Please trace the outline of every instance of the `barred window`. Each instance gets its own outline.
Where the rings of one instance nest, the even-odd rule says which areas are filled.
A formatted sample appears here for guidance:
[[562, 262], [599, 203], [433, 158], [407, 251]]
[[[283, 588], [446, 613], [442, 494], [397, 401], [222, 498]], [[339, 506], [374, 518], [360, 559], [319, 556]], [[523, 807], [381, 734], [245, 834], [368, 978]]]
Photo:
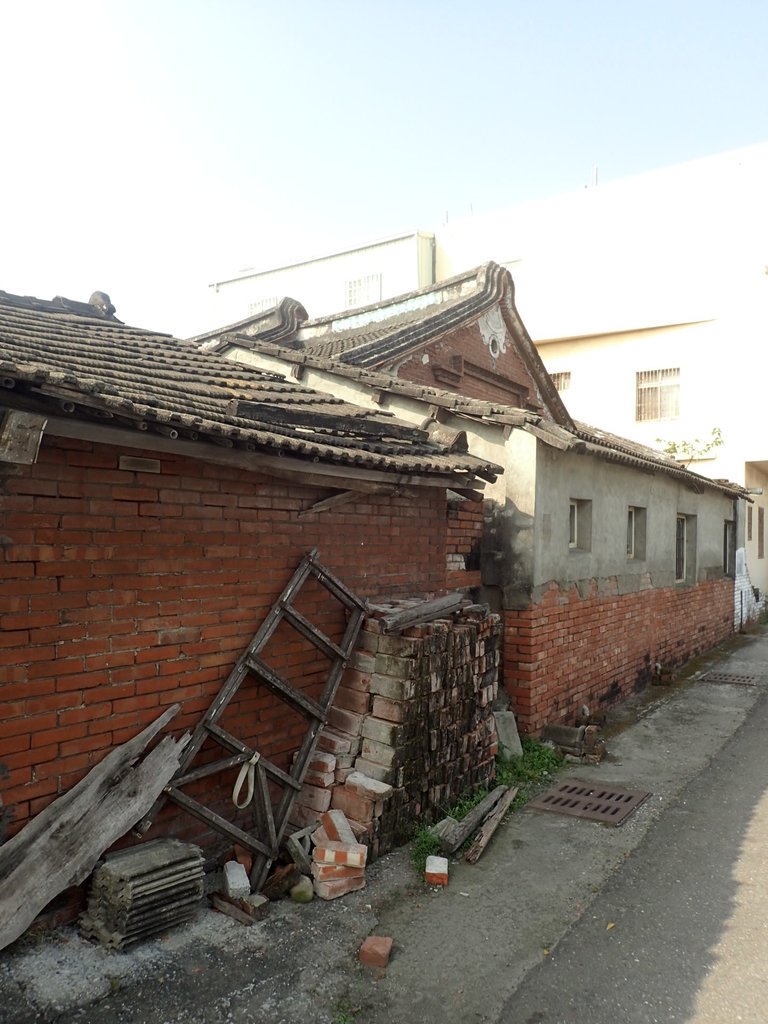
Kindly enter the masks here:
[[249, 315], [253, 316], [272, 308], [276, 307], [280, 299], [276, 296], [272, 296], [256, 300], [256, 301], [249, 303]]
[[345, 281], [345, 306], [348, 309], [380, 302], [382, 295], [382, 277], [381, 272]]
[[558, 392], [559, 392], [569, 389], [571, 384], [571, 371], [552, 372], [551, 378], [554, 385]]
[[680, 368], [670, 368], [636, 372], [636, 421], [648, 421], [668, 419], [677, 419], [679, 415], [679, 386]]

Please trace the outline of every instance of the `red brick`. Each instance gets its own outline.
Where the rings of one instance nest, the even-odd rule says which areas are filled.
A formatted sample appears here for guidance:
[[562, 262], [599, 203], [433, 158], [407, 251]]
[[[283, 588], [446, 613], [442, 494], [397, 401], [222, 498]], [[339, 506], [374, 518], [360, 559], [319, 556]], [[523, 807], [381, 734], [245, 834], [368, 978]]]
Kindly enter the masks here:
[[363, 875], [359, 877], [341, 878], [328, 880], [324, 881], [320, 880], [314, 880], [314, 886], [315, 892], [318, 897], [325, 900], [331, 900], [342, 896], [350, 892], [359, 890], [365, 888], [365, 879]]
[[369, 936], [363, 943], [359, 952], [359, 958], [360, 962], [368, 966], [376, 968], [384, 969], [388, 966], [393, 946], [393, 939], [390, 937], [378, 936]]

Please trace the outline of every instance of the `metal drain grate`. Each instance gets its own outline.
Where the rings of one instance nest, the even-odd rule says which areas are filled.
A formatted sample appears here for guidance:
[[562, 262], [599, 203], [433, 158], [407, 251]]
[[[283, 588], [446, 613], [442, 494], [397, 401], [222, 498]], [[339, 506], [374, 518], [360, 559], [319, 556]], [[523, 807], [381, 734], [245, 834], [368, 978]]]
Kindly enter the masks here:
[[528, 804], [529, 808], [582, 818], [617, 826], [623, 823], [631, 813], [651, 795], [649, 792], [622, 789], [612, 785], [571, 779], [560, 783], [541, 794]]
[[703, 677], [702, 681], [709, 682], [739, 685], [754, 686], [760, 685], [764, 680], [759, 676], [722, 672], [710, 672]]

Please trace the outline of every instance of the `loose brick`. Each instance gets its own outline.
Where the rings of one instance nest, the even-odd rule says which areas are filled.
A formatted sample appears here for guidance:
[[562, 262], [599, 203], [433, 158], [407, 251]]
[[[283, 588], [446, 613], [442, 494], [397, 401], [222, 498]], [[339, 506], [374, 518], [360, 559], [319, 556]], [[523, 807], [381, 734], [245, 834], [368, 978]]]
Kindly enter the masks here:
[[369, 936], [363, 943], [359, 952], [359, 958], [360, 962], [368, 966], [376, 968], [385, 969], [388, 965], [390, 959], [393, 943], [392, 937], [378, 936]]
[[351, 867], [332, 864], [322, 864], [313, 862], [310, 869], [313, 879], [323, 881], [340, 878], [360, 878], [365, 876], [365, 867]]
[[347, 816], [366, 823], [380, 814], [383, 808], [383, 802], [375, 802], [360, 796], [345, 786], [335, 787], [332, 791], [332, 799], [331, 803], [333, 808], [342, 810]]
[[321, 823], [330, 841], [345, 843], [355, 843], [355, 837], [344, 812], [338, 809], [334, 809], [325, 812], [322, 817]]
[[331, 772], [325, 773], [309, 771], [305, 774], [304, 781], [305, 785], [322, 788], [328, 788], [333, 785], [336, 779], [336, 772]]
[[331, 753], [319, 751], [315, 751], [308, 765], [309, 770], [324, 773], [330, 773], [334, 772], [337, 766], [336, 760], [336, 756]]
[[326, 843], [315, 845], [313, 852], [313, 860], [317, 863], [332, 864], [353, 867], [365, 867], [367, 856], [367, 849], [364, 845], [356, 843], [343, 843], [330, 840]]
[[426, 862], [425, 875], [425, 879], [428, 884], [444, 886], [448, 884], [448, 862], [447, 858], [438, 856], [429, 856]]
[[331, 900], [342, 896], [350, 892], [359, 890], [365, 888], [365, 877], [333, 879], [325, 881], [315, 880], [314, 883], [315, 892], [318, 897], [325, 900]]
[[386, 800], [392, 795], [393, 790], [392, 786], [365, 775], [358, 770], [347, 779], [346, 787], [363, 797], [373, 800]]
[[400, 743], [404, 734], [404, 728], [393, 723], [376, 718], [372, 716], [368, 716], [362, 724], [362, 734], [363, 738], [367, 738], [391, 747], [397, 747]]
[[395, 723], [401, 723], [405, 721], [409, 706], [406, 701], [396, 700], [379, 695], [375, 695], [372, 702], [371, 713], [375, 718]]
[[355, 758], [355, 769], [370, 778], [375, 779], [380, 782], [392, 784], [397, 776], [397, 771], [394, 766], [386, 766], [378, 764], [361, 757]]
[[319, 734], [317, 746], [321, 750], [337, 754], [349, 753], [351, 749], [351, 741], [349, 737], [345, 737], [329, 729], [325, 729]]
[[333, 730], [343, 734], [347, 734], [355, 737], [360, 735], [363, 727], [363, 716], [354, 712], [350, 711], [335, 706], [330, 708], [328, 716], [328, 721]]

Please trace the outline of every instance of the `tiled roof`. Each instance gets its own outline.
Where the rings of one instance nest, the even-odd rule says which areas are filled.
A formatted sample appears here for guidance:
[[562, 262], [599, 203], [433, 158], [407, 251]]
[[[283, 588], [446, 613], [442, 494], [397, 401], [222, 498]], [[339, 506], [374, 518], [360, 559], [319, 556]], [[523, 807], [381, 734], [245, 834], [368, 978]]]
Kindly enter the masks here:
[[734, 496], [741, 496], [746, 492], [738, 485], [727, 481], [710, 479], [687, 469], [672, 457], [639, 443], [580, 422], [575, 423], [573, 429], [556, 424], [535, 413], [503, 404], [465, 397], [453, 392], [413, 383], [383, 372], [351, 366], [309, 352], [281, 348], [266, 344], [254, 343], [250, 348], [293, 365], [298, 373], [305, 367], [333, 374], [344, 380], [355, 381], [375, 392], [388, 393], [419, 401], [458, 416], [494, 422], [506, 427], [517, 427], [533, 432], [544, 441], [563, 449], [586, 453], [626, 465], [672, 476], [697, 491], [707, 488], [719, 490]]
[[399, 474], [454, 476], [463, 481], [477, 472], [490, 479], [500, 470], [483, 459], [452, 453], [427, 439], [425, 432], [400, 422], [384, 412], [365, 410], [276, 374], [260, 371], [200, 350], [197, 344], [127, 326], [85, 303], [60, 300], [46, 301], [0, 293], [0, 378], [5, 387], [3, 405], [42, 412], [190, 440], [332, 464]]
[[454, 331], [472, 324], [485, 312], [495, 307], [499, 309], [519, 354], [526, 366], [550, 415], [559, 423], [571, 427], [572, 421], [525, 328], [514, 305], [514, 284], [509, 271], [495, 263], [490, 262], [468, 272], [427, 287], [368, 306], [298, 323], [292, 334], [282, 311], [284, 304], [294, 300], [285, 300], [271, 313], [284, 319], [280, 340], [266, 336], [259, 328], [257, 317], [190, 339], [207, 350], [225, 351], [233, 347], [259, 348], [265, 343], [288, 348], [315, 358], [331, 359], [343, 366], [372, 370], [388, 367]]

